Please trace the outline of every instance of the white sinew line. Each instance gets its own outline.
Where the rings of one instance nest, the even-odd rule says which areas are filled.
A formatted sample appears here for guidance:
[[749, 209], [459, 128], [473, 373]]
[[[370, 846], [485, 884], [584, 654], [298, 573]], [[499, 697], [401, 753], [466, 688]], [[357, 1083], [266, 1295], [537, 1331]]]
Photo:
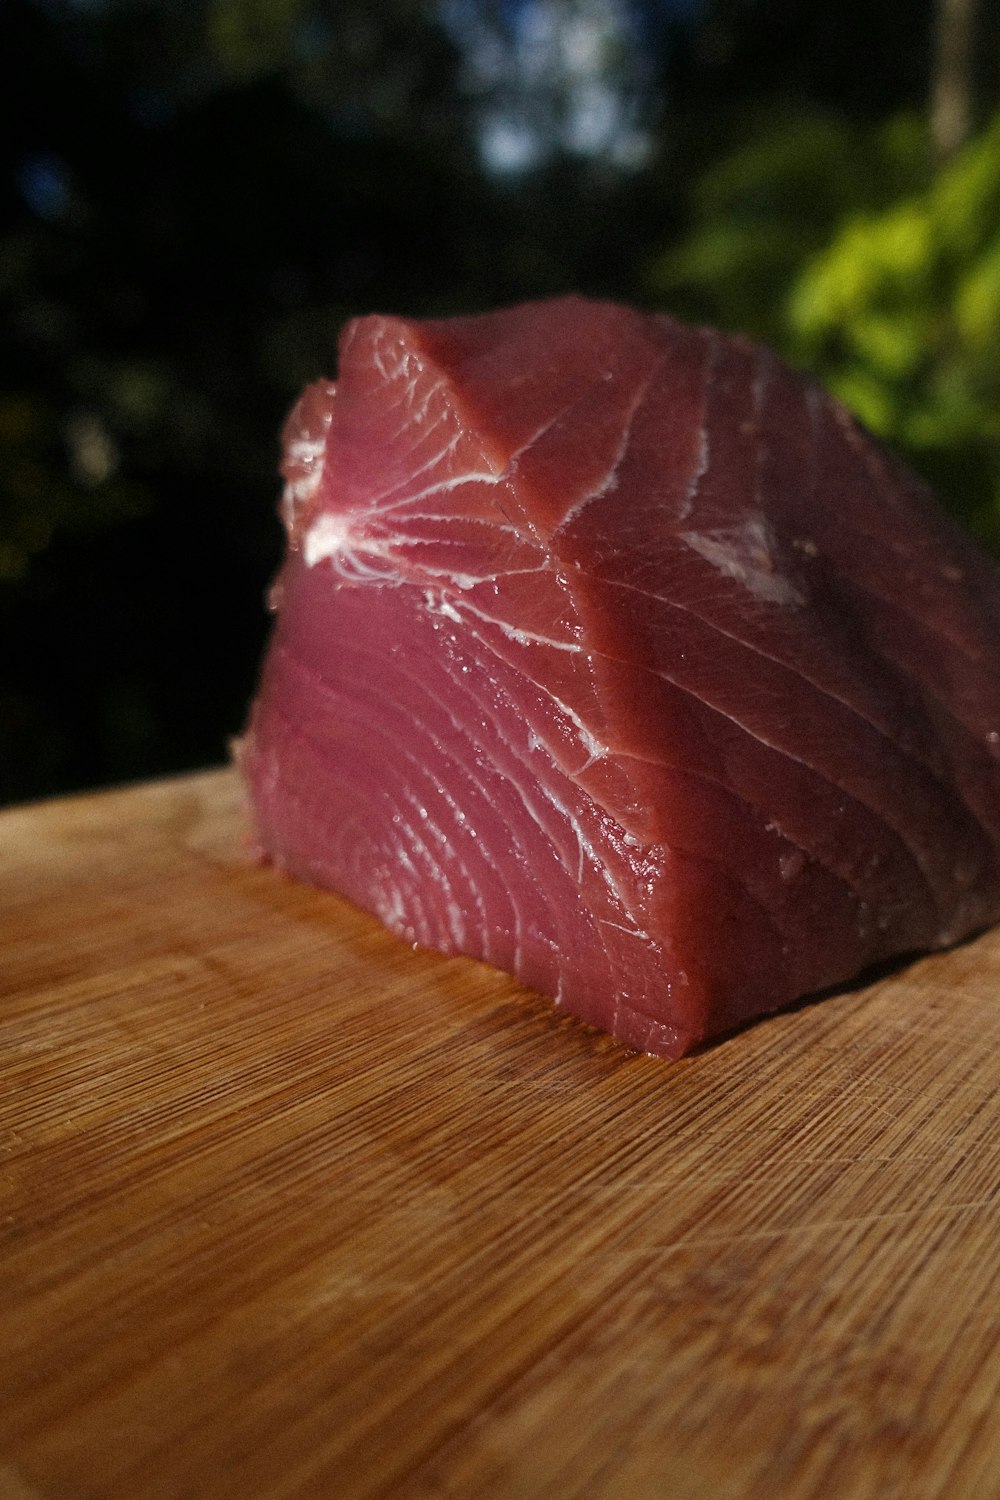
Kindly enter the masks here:
[[635, 419], [666, 356], [660, 358], [647, 378], [639, 385], [628, 408], [619, 445], [614, 457], [600, 484], [593, 490], [577, 499], [566, 512], [559, 524], [560, 531], [574, 520], [587, 505], [611, 492], [617, 483], [617, 474], [629, 447]]

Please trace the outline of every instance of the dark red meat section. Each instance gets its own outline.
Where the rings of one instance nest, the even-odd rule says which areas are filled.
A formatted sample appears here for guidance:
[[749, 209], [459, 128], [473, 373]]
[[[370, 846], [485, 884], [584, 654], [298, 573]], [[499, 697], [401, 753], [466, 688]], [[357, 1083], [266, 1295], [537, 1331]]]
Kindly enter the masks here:
[[278, 618], [240, 754], [263, 852], [293, 874], [343, 892], [409, 942], [487, 960], [634, 1047], [674, 1057], [709, 1037], [897, 954], [949, 944], [1000, 916], [1000, 586], [997, 569], [940, 511], [920, 485], [821, 391], [757, 346], [617, 306], [568, 298], [470, 318], [423, 323], [371, 316], [344, 331], [337, 381], [310, 386], [286, 426], [284, 512], [290, 547], [274, 595]]

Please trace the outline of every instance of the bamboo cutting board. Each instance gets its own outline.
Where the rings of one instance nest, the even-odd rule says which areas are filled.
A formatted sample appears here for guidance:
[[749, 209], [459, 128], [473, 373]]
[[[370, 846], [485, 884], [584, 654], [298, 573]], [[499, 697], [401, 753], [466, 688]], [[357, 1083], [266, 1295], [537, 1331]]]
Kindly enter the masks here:
[[0, 1174], [0, 1500], [409, 1500], [426, 1496], [498, 1500], [991, 1500], [1000, 1495], [1000, 934], [915, 963], [873, 984], [766, 1021], [676, 1065], [631, 1055], [480, 965], [411, 952], [337, 898], [295, 885], [247, 861], [235, 779], [224, 771], [0, 815]]

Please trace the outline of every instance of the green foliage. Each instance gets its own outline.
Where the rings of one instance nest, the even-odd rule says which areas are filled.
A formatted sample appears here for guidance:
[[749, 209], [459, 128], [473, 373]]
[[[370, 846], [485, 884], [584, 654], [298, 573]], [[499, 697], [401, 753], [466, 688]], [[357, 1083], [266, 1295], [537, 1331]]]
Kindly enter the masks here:
[[206, 17], [207, 42], [210, 50], [225, 71], [237, 78], [251, 78], [270, 71], [278, 64], [285, 62], [293, 52], [297, 27], [302, 23], [306, 9], [305, 0], [211, 0]]
[[696, 192], [692, 233], [651, 267], [651, 287], [683, 311], [764, 337], [795, 363], [809, 368], [874, 431], [902, 451], [985, 541], [1000, 549], [1000, 116], [943, 169], [935, 171], [922, 125], [905, 117], [870, 130], [820, 118], [764, 128], [707, 172]]
[[788, 285], [809, 258], [823, 249], [848, 214], [877, 207], [924, 182], [928, 168], [928, 143], [921, 122], [906, 115], [874, 130], [818, 113], [770, 113], [745, 121], [740, 144], [706, 170], [693, 188], [689, 230], [679, 244], [657, 258], [649, 271], [652, 291], [691, 315], [781, 343], [783, 335], [782, 304]]
[[[988, 540], [1000, 544], [1000, 117], [918, 193], [873, 212], [850, 215], [823, 252], [806, 263], [790, 290], [784, 308], [788, 352], [818, 371], [832, 390], [874, 430], [911, 455], [916, 463], [944, 484], [973, 526]], [[960, 494], [955, 485], [971, 486]]]

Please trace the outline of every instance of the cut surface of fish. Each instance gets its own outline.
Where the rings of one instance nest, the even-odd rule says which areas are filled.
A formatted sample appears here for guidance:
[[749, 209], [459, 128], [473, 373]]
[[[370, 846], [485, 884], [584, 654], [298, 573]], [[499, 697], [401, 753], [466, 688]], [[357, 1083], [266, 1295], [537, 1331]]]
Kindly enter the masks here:
[[909, 473], [815, 385], [747, 341], [574, 296], [466, 318], [421, 322], [373, 315], [344, 330], [337, 377], [307, 388], [285, 430], [287, 556], [273, 594], [278, 616], [239, 755], [263, 853], [290, 874], [342, 892], [410, 943], [488, 961], [636, 1049], [670, 1056], [894, 956], [949, 944], [1000, 917], [1000, 574]]

